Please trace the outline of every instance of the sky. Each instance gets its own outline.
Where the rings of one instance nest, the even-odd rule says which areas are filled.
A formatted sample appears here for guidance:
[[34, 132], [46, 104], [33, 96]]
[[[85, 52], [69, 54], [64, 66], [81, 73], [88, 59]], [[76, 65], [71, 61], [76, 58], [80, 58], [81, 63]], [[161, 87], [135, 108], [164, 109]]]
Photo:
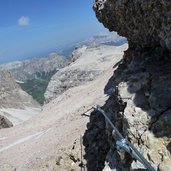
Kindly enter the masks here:
[[0, 0], [0, 63], [34, 57], [40, 57], [46, 55], [54, 50], [74, 42], [80, 41], [89, 37], [106, 32], [105, 28], [98, 22], [92, 9], [93, 4], [93, 0]]

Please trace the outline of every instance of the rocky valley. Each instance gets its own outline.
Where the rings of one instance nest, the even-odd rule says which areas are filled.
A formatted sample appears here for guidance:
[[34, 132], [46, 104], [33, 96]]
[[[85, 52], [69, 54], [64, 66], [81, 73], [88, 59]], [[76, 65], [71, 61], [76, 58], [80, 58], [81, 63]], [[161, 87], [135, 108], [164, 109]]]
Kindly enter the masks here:
[[65, 58], [54, 53], [51, 53], [48, 57], [44, 58], [35, 58], [30, 60], [18, 61], [0, 65], [0, 69], [1, 71], [6, 70], [10, 71], [12, 75], [16, 81], [21, 87], [21, 88], [33, 97], [39, 104], [43, 105], [44, 101], [45, 101], [44, 94], [51, 78], [58, 70], [66, 66], [70, 63], [68, 59], [65, 59]]

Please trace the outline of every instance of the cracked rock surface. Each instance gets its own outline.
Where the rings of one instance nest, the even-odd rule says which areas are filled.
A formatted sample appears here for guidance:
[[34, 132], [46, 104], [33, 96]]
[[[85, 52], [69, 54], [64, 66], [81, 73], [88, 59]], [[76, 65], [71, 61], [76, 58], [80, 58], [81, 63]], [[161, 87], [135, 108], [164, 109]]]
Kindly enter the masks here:
[[171, 20], [171, 1], [167, 0], [150, 0], [146, 1], [138, 0], [133, 1], [127, 0], [95, 0], [94, 7], [98, 20], [103, 23], [105, 27], [112, 31], [116, 31], [120, 35], [126, 37], [130, 43], [132, 43], [134, 47], [137, 46], [145, 48], [145, 47], [150, 48], [158, 46], [162, 46], [164, 48], [171, 50], [171, 26], [170, 28]]
[[[160, 171], [171, 171], [171, 59], [171, 45], [171, 27], [170, 23], [171, 13], [171, 2], [166, 0], [161, 1], [157, 0], [142, 1], [140, 0], [133, 1], [123, 0], [95, 0], [94, 6], [94, 10], [99, 21], [103, 23], [110, 31], [117, 31], [121, 36], [125, 36], [128, 40], [129, 44], [129, 49], [125, 53], [123, 59], [115, 70], [113, 75], [104, 89], [109, 98], [103, 108], [111, 120], [119, 130], [121, 134], [129, 140], [142, 154], [155, 170]], [[118, 138], [110, 126], [103, 117], [99, 117], [99, 112], [93, 113], [91, 113], [90, 122], [84, 135], [84, 143], [86, 152], [85, 157], [87, 161], [87, 166], [89, 171], [95, 170], [100, 171], [130, 171], [131, 169], [135, 171], [143, 170], [147, 170], [142, 164], [132, 158], [128, 153], [124, 152], [118, 151], [116, 144]], [[99, 122], [102, 125], [99, 127]], [[90, 139], [91, 135], [94, 138]], [[91, 165], [93, 160], [93, 166]]]
[[[153, 53], [148, 53], [144, 61], [144, 54], [138, 54], [133, 51], [132, 56], [133, 58], [128, 61], [124, 60], [115, 71], [113, 77], [110, 79], [108, 84], [105, 89], [106, 93], [108, 93], [112, 86], [113, 92], [110, 91], [110, 96], [103, 108], [117, 128], [119, 129], [123, 136], [128, 138], [133, 145], [137, 148], [156, 170], [163, 171], [171, 171], [171, 98], [170, 86], [171, 82], [171, 61], [163, 61], [157, 60], [153, 57]], [[140, 169], [145, 169], [139, 162], [133, 162], [132, 158], [126, 153], [121, 155], [116, 149], [116, 145], [117, 137], [113, 136], [111, 127], [104, 119], [99, 112], [92, 113], [90, 121], [87, 128], [88, 128], [84, 136], [84, 143], [87, 152], [85, 156], [88, 161], [87, 165], [91, 170], [95, 168], [100, 171], [105, 167], [105, 160], [107, 164], [106, 168], [115, 169], [119, 171], [121, 170]], [[89, 152], [94, 150], [94, 156]], [[97, 161], [91, 166], [93, 160]], [[130, 50], [127, 50], [126, 54]]]

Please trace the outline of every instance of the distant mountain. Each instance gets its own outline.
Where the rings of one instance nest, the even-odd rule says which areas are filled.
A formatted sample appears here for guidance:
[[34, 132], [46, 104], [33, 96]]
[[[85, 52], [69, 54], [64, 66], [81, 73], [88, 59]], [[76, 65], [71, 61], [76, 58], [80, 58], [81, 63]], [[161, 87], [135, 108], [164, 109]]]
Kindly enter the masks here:
[[68, 61], [63, 57], [56, 54], [57, 53], [52, 53], [46, 58], [34, 58], [30, 60], [19, 61], [2, 64], [0, 66], [0, 70], [7, 70], [11, 72], [14, 78], [18, 81], [23, 82], [27, 80], [32, 79], [37, 77], [37, 73], [46, 72], [44, 73], [48, 72], [56, 70], [56, 71], [65, 66], [68, 65]]
[[64, 67], [69, 64], [69, 61], [63, 57], [56, 54], [56, 53], [52, 53], [46, 58], [36, 58], [29, 60], [12, 62], [10, 63], [0, 65], [0, 71], [6, 70], [10, 71], [12, 75], [15, 79], [17, 83], [21, 86], [21, 88], [29, 94], [37, 101], [41, 104], [45, 103], [44, 102], [44, 93], [52, 76], [60, 69]]
[[71, 55], [70, 54], [75, 50], [73, 49], [80, 47], [84, 45], [88, 46], [93, 45], [98, 45], [103, 44], [108, 45], [119, 46], [124, 44], [127, 43], [127, 39], [118, 35], [117, 33], [113, 32], [110, 32], [106, 33], [98, 35], [93, 36], [85, 40], [66, 45], [63, 47], [57, 49], [58, 54], [59, 54], [63, 55], [67, 57]]
[[126, 38], [120, 36], [116, 33], [112, 32], [114, 33], [109, 33], [97, 35], [93, 36], [86, 40], [78, 43], [77, 46], [84, 45], [98, 45], [103, 44], [108, 45], [119, 46], [125, 43], [127, 43], [127, 42]]

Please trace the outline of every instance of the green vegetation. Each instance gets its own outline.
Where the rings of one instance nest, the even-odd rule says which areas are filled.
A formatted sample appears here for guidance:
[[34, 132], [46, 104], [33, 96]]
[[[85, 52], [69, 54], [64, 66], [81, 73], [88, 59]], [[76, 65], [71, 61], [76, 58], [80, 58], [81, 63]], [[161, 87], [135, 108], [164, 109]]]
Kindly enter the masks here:
[[36, 73], [35, 78], [33, 79], [27, 80], [26, 82], [22, 83], [20, 83], [21, 88], [33, 97], [36, 101], [42, 105], [43, 105], [43, 104], [45, 100], [44, 94], [48, 85], [49, 82], [51, 78], [56, 72], [56, 70], [52, 70], [54, 71], [46, 72], [40, 72]]

